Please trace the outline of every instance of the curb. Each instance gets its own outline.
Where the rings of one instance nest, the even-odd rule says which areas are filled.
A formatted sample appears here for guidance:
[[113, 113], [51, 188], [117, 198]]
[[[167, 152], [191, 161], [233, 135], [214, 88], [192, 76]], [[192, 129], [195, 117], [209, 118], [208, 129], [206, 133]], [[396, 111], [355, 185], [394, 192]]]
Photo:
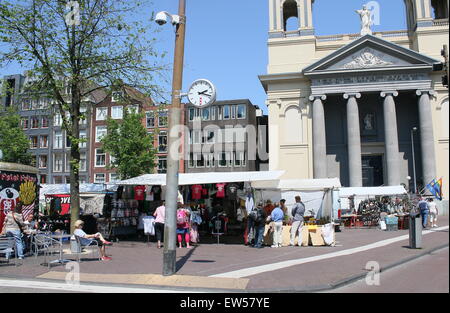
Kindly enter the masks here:
[[[362, 273], [341, 280], [335, 283], [331, 283], [326, 285], [321, 285], [315, 286], [286, 289], [256, 289], [244, 290], [212, 288], [198, 288], [186, 287], [150, 285], [122, 284], [101, 283], [89, 282], [83, 282], [83, 285], [118, 287], [135, 288], [139, 289], [146, 288], [155, 288], [163, 290], [177, 291], [189, 293], [189, 292], [222, 293], [312, 293], [317, 292], [330, 291], [349, 285], [366, 277], [367, 273]], [[450, 247], [448, 243], [426, 250], [419, 254], [393, 263], [380, 268], [380, 273], [410, 262], [430, 254], [436, 251]], [[62, 280], [44, 279], [39, 279], [5, 275], [6, 276], [0, 276], [0, 278], [26, 280], [33, 280], [45, 282], [63, 282]]]

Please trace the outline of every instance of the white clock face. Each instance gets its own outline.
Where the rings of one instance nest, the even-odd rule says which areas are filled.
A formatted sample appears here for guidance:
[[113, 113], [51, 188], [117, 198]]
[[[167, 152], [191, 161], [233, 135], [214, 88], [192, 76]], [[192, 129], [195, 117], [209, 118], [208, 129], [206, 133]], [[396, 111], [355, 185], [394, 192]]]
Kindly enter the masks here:
[[210, 82], [206, 80], [201, 79], [194, 82], [190, 88], [188, 94], [188, 98], [191, 104], [198, 107], [205, 107], [210, 105], [215, 102], [216, 98], [216, 91], [214, 85]]

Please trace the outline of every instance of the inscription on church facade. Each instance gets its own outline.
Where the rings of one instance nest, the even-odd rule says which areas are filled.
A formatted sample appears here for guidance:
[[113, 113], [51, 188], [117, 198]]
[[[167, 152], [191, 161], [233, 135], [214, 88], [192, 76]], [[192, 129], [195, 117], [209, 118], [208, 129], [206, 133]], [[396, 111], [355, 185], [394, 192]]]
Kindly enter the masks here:
[[410, 81], [414, 81], [427, 80], [427, 76], [423, 74], [418, 73], [416, 74], [406, 74], [372, 75], [344, 76], [338, 76], [330, 78], [316, 79], [312, 79], [312, 85], [315, 86], [342, 85], [348, 85], [370, 83], [400, 82]]

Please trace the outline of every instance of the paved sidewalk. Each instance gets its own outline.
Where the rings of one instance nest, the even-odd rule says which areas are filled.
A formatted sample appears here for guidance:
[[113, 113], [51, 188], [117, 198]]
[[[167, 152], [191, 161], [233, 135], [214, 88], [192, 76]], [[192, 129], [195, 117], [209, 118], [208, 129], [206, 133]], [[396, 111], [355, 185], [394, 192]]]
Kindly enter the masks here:
[[[256, 249], [237, 244], [201, 244], [191, 249], [177, 249], [177, 275], [166, 277], [162, 276], [162, 249], [157, 249], [155, 243], [129, 242], [120, 242], [106, 250], [113, 260], [108, 262], [89, 260], [83, 261], [80, 265], [81, 273], [81, 281], [115, 284], [125, 284], [145, 286], [161, 286], [169, 288], [192, 288], [213, 291], [249, 292], [308, 291], [321, 290], [341, 285], [362, 277], [367, 273], [366, 264], [370, 261], [377, 261], [382, 269], [400, 264], [448, 245], [449, 240], [448, 217], [440, 217], [439, 230], [427, 230], [423, 238], [423, 249], [409, 249], [408, 230], [385, 232], [375, 229], [348, 229], [336, 234], [337, 247], [293, 247]], [[63, 265], [55, 266], [50, 269], [39, 264], [43, 262], [43, 257], [35, 258], [25, 258], [23, 265], [17, 267], [0, 264], [0, 277], [35, 278], [41, 279], [64, 280], [68, 271]]]

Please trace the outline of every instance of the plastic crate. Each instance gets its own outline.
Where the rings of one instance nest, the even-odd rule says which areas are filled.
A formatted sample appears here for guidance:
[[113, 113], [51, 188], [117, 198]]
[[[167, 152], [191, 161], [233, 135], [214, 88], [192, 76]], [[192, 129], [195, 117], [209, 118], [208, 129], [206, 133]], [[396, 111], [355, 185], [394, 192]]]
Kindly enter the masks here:
[[385, 220], [387, 225], [398, 225], [398, 217], [386, 217], [386, 219]]
[[398, 231], [398, 224], [387, 224], [386, 227], [386, 231]]

